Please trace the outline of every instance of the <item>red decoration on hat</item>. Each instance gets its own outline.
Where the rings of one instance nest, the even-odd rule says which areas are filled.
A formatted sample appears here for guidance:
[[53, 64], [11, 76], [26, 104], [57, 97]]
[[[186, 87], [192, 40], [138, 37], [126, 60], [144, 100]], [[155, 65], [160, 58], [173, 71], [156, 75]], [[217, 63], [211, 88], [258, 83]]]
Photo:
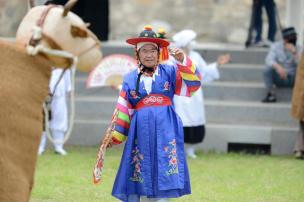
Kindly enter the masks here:
[[160, 53], [161, 51], [160, 56], [160, 60], [161, 62], [166, 61], [169, 59], [169, 52], [167, 47], [163, 47], [162, 49], [161, 47]]
[[[160, 54], [160, 61], [163, 62], [168, 60], [169, 58], [169, 52], [167, 47], [163, 47], [162, 49], [161, 47]], [[158, 29], [157, 37], [161, 39], [167, 40], [166, 33], [165, 29], [161, 28]]]

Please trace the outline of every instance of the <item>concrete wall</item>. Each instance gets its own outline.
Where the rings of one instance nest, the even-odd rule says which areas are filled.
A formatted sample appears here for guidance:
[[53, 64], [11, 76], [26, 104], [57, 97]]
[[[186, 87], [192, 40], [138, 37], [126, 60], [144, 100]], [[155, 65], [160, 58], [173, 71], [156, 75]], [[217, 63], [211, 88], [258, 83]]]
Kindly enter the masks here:
[[25, 14], [26, 14], [28, 7], [27, 1], [23, 0], [0, 0], [0, 36], [3, 37], [14, 37], [19, 24]]

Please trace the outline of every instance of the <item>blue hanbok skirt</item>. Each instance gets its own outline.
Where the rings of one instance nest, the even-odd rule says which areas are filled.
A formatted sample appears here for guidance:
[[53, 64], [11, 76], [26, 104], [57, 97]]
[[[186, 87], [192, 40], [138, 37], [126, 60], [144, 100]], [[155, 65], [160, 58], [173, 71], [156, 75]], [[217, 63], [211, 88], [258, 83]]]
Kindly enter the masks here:
[[141, 196], [145, 196], [149, 198], [174, 198], [191, 193], [189, 175], [186, 159], [184, 153], [184, 139], [182, 122], [175, 112], [174, 107], [170, 106], [154, 106], [142, 108], [138, 110], [133, 114], [128, 133], [128, 138], [125, 145], [120, 165], [113, 188], [112, 195], [121, 200], [127, 202], [139, 202]]

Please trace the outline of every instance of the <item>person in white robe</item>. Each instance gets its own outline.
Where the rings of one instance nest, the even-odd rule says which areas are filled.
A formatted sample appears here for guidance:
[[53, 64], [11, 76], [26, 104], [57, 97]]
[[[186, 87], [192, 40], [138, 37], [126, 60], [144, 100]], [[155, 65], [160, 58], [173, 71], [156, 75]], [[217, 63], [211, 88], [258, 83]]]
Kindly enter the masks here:
[[[181, 98], [180, 96], [175, 95], [174, 100], [175, 110], [182, 120], [184, 129], [184, 137], [187, 156], [191, 158], [196, 158], [195, 149], [199, 143], [202, 143], [205, 136], [205, 126], [206, 122], [204, 102], [203, 93], [202, 89], [198, 89], [192, 97]], [[202, 85], [207, 82], [211, 82], [212, 81], [220, 78], [220, 74], [217, 66], [228, 63], [230, 59], [230, 54], [222, 55], [217, 58], [217, 61], [208, 65], [198, 52], [193, 50], [193, 46], [195, 42], [196, 34], [193, 30], [182, 30], [173, 36], [174, 45], [179, 48], [183, 49], [183, 50], [190, 58], [199, 70], [201, 74], [202, 80]]]
[[[51, 78], [49, 86], [50, 91], [53, 95], [51, 103], [51, 119], [49, 123], [49, 127], [54, 141], [54, 147], [55, 153], [62, 155], [66, 155], [67, 153], [63, 147], [63, 143], [66, 132], [68, 128], [68, 118], [67, 99], [67, 95], [71, 90], [71, 75], [70, 70], [65, 70], [64, 74], [63, 69], [59, 68], [53, 68]], [[41, 155], [45, 151], [46, 143], [47, 136], [45, 131], [44, 131], [41, 138], [41, 142], [39, 147], [38, 154]], [[62, 72], [64, 75], [61, 76]]]

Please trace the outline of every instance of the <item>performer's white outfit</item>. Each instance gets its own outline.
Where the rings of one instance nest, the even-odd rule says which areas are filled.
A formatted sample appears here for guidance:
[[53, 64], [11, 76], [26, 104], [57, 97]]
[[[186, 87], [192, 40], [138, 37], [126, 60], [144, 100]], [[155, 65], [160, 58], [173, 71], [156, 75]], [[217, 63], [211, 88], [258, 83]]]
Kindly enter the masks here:
[[[204, 101], [202, 87], [197, 91], [196, 91], [192, 97], [186, 97], [174, 96], [174, 101], [175, 109], [179, 116], [181, 117], [184, 127], [190, 127], [194, 126], [205, 125], [206, 121], [205, 114]], [[203, 59], [198, 53], [194, 51], [190, 51], [189, 55], [188, 55], [193, 62], [199, 70], [202, 76], [202, 84], [208, 82], [212, 81], [219, 78], [219, 72], [217, 68], [217, 63], [213, 63], [208, 65], [206, 63]]]
[[[60, 81], [57, 86], [54, 94], [52, 100], [51, 105], [52, 117], [49, 124], [52, 135], [55, 142], [54, 145], [55, 152], [60, 153], [58, 154], [66, 155], [66, 151], [63, 148], [64, 133], [68, 130], [68, 114], [66, 96], [67, 98], [67, 93], [71, 91], [71, 77], [70, 70], [66, 70]], [[63, 71], [63, 69], [55, 68], [52, 72], [49, 88], [51, 93], [53, 93], [55, 86]], [[46, 132], [43, 132], [41, 139], [41, 143], [40, 144], [38, 154], [42, 154], [45, 149], [46, 143]]]
[[[195, 148], [194, 145], [202, 142], [204, 138], [205, 134], [205, 126], [206, 120], [203, 94], [202, 87], [190, 97], [186, 97], [174, 96], [174, 102], [175, 110], [182, 120], [184, 129], [184, 134], [186, 146], [186, 152], [188, 156], [192, 158], [197, 158], [194, 152]], [[173, 36], [173, 40], [174, 40], [177, 47], [183, 48], [187, 47], [189, 51], [188, 55], [197, 68], [200, 72], [202, 79], [201, 83], [203, 84], [220, 78], [220, 76], [217, 63], [212, 63], [208, 65], [198, 52], [192, 50], [191, 44], [196, 35], [192, 30], [185, 30], [180, 32]]]

